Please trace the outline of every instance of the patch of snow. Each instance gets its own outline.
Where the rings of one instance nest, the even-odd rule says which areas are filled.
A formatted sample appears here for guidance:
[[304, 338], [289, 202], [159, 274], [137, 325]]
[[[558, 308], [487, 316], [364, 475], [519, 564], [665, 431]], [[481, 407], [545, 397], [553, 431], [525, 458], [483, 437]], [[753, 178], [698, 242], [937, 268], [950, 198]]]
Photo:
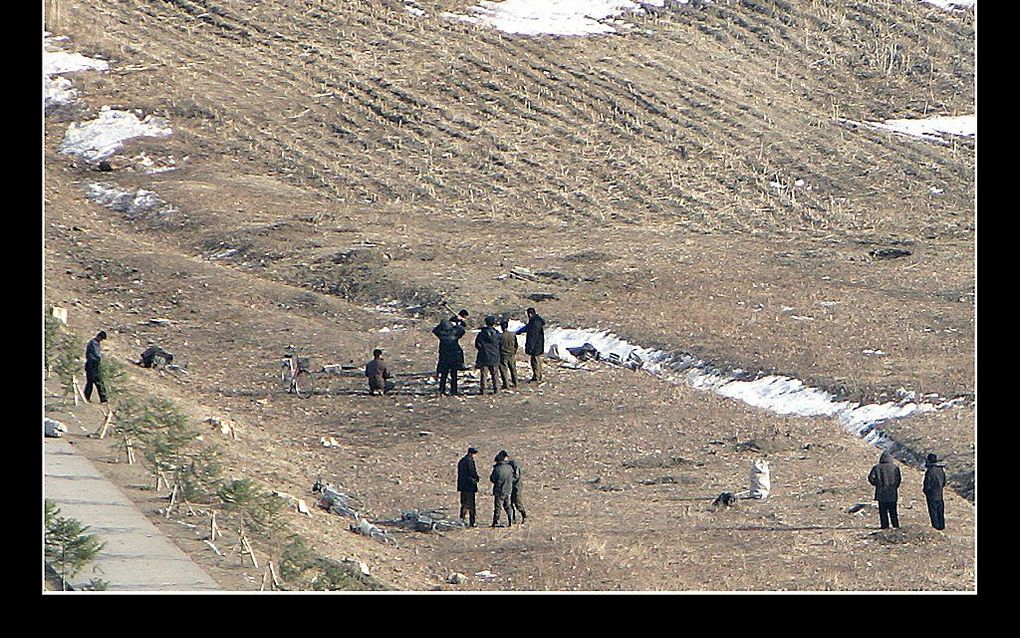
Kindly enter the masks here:
[[[639, 13], [644, 11], [643, 5], [661, 7], [665, 5], [665, 0], [507, 0], [497, 1], [483, 0], [477, 5], [468, 8], [474, 15], [443, 13], [443, 17], [488, 26], [507, 33], [532, 36], [543, 35], [582, 36], [613, 33], [620, 27], [630, 27], [627, 23], [612, 19], [625, 13]], [[677, 0], [685, 4], [687, 0]]]
[[86, 196], [91, 200], [110, 209], [127, 214], [132, 217], [149, 211], [158, 210], [162, 212], [169, 212], [174, 210], [153, 192], [145, 190], [127, 191], [108, 185], [93, 182], [86, 186]]
[[407, 12], [419, 17], [428, 17], [428, 13], [422, 9], [412, 0], [404, 0], [405, 8]]
[[165, 119], [149, 115], [141, 121], [133, 112], [104, 108], [96, 119], [82, 123], [74, 123], [68, 127], [60, 147], [61, 152], [81, 157], [90, 161], [96, 161], [108, 157], [116, 152], [125, 141], [138, 137], [165, 137], [171, 134], [172, 130]]
[[90, 70], [104, 72], [109, 69], [109, 63], [104, 60], [87, 57], [77, 53], [69, 53], [61, 50], [54, 45], [55, 42], [67, 40], [67, 37], [52, 38], [47, 31], [44, 35], [43, 66], [44, 100], [44, 109], [61, 104], [69, 103], [75, 99], [76, 93], [69, 79], [60, 76], [64, 74]]
[[865, 122], [863, 125], [873, 128], [944, 144], [950, 143], [943, 135], [966, 137], [974, 137], [976, 133], [976, 115], [962, 115], [964, 116], [941, 117], [935, 117], [923, 119], [893, 119], [882, 122]]
[[976, 0], [921, 0], [922, 2], [934, 5], [945, 10], [960, 11], [976, 7]]

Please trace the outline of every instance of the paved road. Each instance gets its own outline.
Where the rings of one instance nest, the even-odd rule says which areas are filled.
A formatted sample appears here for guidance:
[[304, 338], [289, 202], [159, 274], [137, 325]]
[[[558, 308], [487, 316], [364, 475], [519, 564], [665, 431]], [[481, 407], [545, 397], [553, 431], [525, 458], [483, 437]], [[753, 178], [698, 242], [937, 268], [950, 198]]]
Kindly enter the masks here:
[[93, 464], [64, 439], [44, 438], [44, 455], [45, 471], [44, 494], [59, 506], [62, 516], [74, 518], [92, 529], [106, 545], [93, 565], [100, 569], [94, 575], [89, 567], [68, 583], [73, 587], [86, 583], [95, 575], [109, 582], [108, 591], [218, 591], [222, 588], [200, 567], [156, 528], [122, 491], [101, 475]]

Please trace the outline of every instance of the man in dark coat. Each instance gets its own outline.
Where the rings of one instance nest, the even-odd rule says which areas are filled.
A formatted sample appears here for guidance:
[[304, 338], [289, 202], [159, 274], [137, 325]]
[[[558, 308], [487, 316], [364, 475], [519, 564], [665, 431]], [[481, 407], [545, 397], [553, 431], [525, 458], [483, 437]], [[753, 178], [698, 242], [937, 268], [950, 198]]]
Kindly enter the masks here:
[[385, 394], [394, 386], [386, 381], [391, 378], [391, 374], [382, 358], [383, 351], [380, 349], [373, 350], [373, 359], [366, 364], [365, 370], [365, 374], [368, 379], [369, 385], [370, 395], [375, 395], [378, 393]]
[[504, 450], [499, 453], [511, 468], [513, 472], [513, 480], [511, 496], [511, 506], [515, 513], [520, 512], [520, 524], [524, 523], [527, 515], [523, 505], [522, 496], [522, 486], [521, 482], [522, 474], [522, 470], [519, 463]]
[[499, 369], [502, 389], [506, 389], [517, 386], [517, 379], [515, 362], [517, 352], [519, 347], [516, 333], [509, 331], [509, 318], [503, 317], [500, 323], [502, 331], [500, 335], [500, 360]]
[[94, 386], [98, 392], [99, 398], [101, 403], [107, 403], [106, 393], [100, 377], [100, 366], [102, 359], [101, 342], [107, 338], [105, 331], [99, 331], [96, 336], [87, 343], [85, 354], [85, 368], [86, 384], [84, 390], [84, 396], [87, 401], [91, 401], [91, 395]]
[[457, 374], [464, 366], [464, 353], [458, 340], [466, 333], [463, 326], [454, 324], [444, 318], [432, 331], [439, 340], [439, 354], [437, 368], [437, 374], [439, 378], [439, 393], [445, 395], [447, 376], [450, 380], [450, 395], [457, 395]]
[[499, 527], [500, 510], [501, 508], [506, 512], [508, 525], [512, 525], [513, 521], [511, 498], [513, 482], [513, 470], [505, 461], [503, 456], [497, 456], [494, 460], [494, 466], [489, 479], [493, 483], [494, 509], [492, 527]]
[[945, 467], [944, 463], [939, 462], [936, 454], [927, 454], [926, 465], [926, 470], [923, 481], [923, 491], [925, 495], [932, 527], [939, 530], [945, 529], [943, 490], [946, 484]]
[[898, 489], [901, 482], [901, 474], [899, 468], [893, 461], [892, 455], [888, 451], [884, 451], [880, 456], [879, 463], [874, 466], [870, 472], [868, 478], [869, 483], [875, 487], [875, 499], [878, 503], [881, 528], [885, 529], [889, 527], [890, 520], [894, 528], [899, 528], [897, 511]]
[[459, 460], [457, 470], [457, 489], [460, 495], [460, 518], [464, 519], [468, 515], [470, 527], [476, 527], [476, 502], [477, 484], [480, 479], [476, 467], [474, 457], [478, 450], [473, 447], [469, 447], [465, 456]]
[[480, 331], [475, 340], [475, 346], [477, 350], [476, 367], [479, 371], [479, 394], [484, 394], [485, 380], [487, 371], [492, 383], [492, 394], [497, 394], [496, 377], [496, 368], [500, 363], [500, 335], [495, 329], [495, 317], [490, 315], [485, 318], [485, 325]]
[[517, 331], [517, 334], [526, 333], [525, 353], [530, 356], [530, 361], [533, 373], [530, 382], [542, 382], [541, 357], [545, 353], [544, 332], [545, 321], [538, 315], [534, 307], [527, 308], [528, 321], [526, 325]]

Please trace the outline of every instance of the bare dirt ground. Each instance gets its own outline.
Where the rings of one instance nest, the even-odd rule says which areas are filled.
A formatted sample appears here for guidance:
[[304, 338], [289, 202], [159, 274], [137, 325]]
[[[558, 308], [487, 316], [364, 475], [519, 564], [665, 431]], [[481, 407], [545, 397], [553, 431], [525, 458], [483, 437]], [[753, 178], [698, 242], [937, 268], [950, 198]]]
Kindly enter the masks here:
[[[947, 494], [947, 531], [928, 528], [918, 468], [904, 466], [900, 532], [878, 534], [874, 508], [850, 515], [851, 505], [872, 502], [865, 476], [879, 453], [829, 420], [777, 417], [722, 398], [608, 366], [592, 373], [549, 366], [547, 384], [496, 397], [437, 397], [421, 377], [403, 378], [394, 397], [369, 398], [357, 378], [335, 378], [307, 402], [282, 393], [275, 378], [279, 355], [289, 342], [320, 363], [363, 363], [379, 345], [399, 372], [434, 370], [435, 340], [427, 331], [452, 308], [521, 314], [532, 292], [554, 293], [539, 310], [553, 324], [610, 329], [639, 345], [691, 352], [718, 365], [781, 372], [856, 400], [874, 401], [900, 387], [950, 398], [974, 392], [974, 144], [943, 146], [842, 125], [838, 122], [973, 111], [973, 14], [946, 14], [912, 2], [719, 3], [634, 18], [638, 33], [591, 39], [517, 38], [435, 17], [415, 19], [397, 2], [200, 3], [181, 0], [94, 6], [47, 2], [47, 30], [71, 37], [76, 51], [113, 60], [111, 73], [75, 75], [85, 114], [108, 104], [168, 117], [175, 132], [169, 139], [133, 142], [105, 175], [56, 152], [73, 112], [51, 114], [46, 120], [46, 303], [69, 307], [71, 328], [84, 337], [103, 327], [111, 357], [134, 360], [150, 341], [173, 351], [189, 366], [187, 375], [131, 369], [136, 391], [174, 398], [195, 418], [226, 417], [238, 425], [239, 440], [221, 440], [229, 472], [304, 498], [319, 473], [361, 497], [372, 520], [393, 518], [406, 508], [456, 507], [455, 464], [469, 444], [480, 448], [479, 471], [503, 447], [525, 463], [529, 522], [513, 529], [401, 534], [396, 549], [347, 532], [348, 520], [318, 510], [290, 522], [321, 554], [365, 561], [380, 580], [404, 589], [673, 590], [974, 589], [974, 506], [956, 493]], [[904, 446], [945, 456], [954, 475], [974, 471], [974, 408], [964, 407], [886, 425]], [[178, 212], [132, 219], [87, 201], [82, 188], [89, 180], [157, 191]], [[186, 525], [159, 523], [228, 589], [258, 588], [257, 575], [216, 556]], [[773, 498], [719, 512], [693, 497], [743, 489], [751, 459], [763, 456], [773, 465]], [[133, 170], [129, 158], [142, 151], [187, 160], [175, 171], [150, 176]], [[121, 485], [146, 482], [138, 467], [101, 463]], [[83, 439], [83, 449], [99, 461], [119, 458], [111, 443]], [[443, 585], [452, 570], [470, 575], [488, 568], [497, 578]], [[513, 265], [549, 273], [533, 283], [504, 277]], [[911, 256], [881, 261], [868, 253], [883, 246], [909, 249]], [[155, 494], [139, 489], [130, 493], [147, 512], [157, 507]], [[419, 2], [431, 14], [464, 7], [448, 2]], [[334, 436], [342, 446], [323, 449], [319, 437]], [[399, 314], [372, 309], [395, 299]], [[479, 496], [483, 524], [492, 500]]]

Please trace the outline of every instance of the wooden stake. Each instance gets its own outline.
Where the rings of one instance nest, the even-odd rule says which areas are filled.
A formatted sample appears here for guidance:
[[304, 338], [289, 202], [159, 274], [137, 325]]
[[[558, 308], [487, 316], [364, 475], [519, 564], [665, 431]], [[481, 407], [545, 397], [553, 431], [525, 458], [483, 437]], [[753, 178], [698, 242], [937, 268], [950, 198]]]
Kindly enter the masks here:
[[241, 555], [243, 562], [243, 557], [246, 553], [250, 557], [254, 567], [257, 569], [258, 565], [254, 552], [249, 541], [244, 533], [243, 528], [239, 529], [240, 541], [242, 549]]
[[165, 517], [168, 518], [172, 509], [175, 503], [177, 492], [178, 487], [175, 482], [172, 489], [169, 503], [166, 509]]
[[73, 390], [72, 394], [74, 399], [74, 405], [77, 406], [78, 404], [78, 398], [80, 397], [83, 403], [88, 403], [81, 388], [77, 383], [76, 379], [72, 374], [72, 382]]
[[109, 411], [106, 415], [106, 418], [99, 432], [98, 438], [103, 439], [112, 420], [114, 415], [114, 411], [112, 406]]
[[217, 537], [218, 533], [218, 529], [216, 521], [216, 513], [212, 512], [211, 518], [210, 531], [210, 540], [215, 541]]
[[127, 461], [129, 465], [134, 463], [134, 453], [132, 445], [130, 440], [125, 434], [124, 439], [125, 450], [126, 450]]
[[267, 578], [267, 574], [268, 573], [264, 572], [262, 578], [260, 587], [260, 591], [264, 591]]
[[273, 590], [280, 590], [280, 584], [277, 577], [275, 570], [271, 561], [268, 564], [269, 570], [272, 578]]

